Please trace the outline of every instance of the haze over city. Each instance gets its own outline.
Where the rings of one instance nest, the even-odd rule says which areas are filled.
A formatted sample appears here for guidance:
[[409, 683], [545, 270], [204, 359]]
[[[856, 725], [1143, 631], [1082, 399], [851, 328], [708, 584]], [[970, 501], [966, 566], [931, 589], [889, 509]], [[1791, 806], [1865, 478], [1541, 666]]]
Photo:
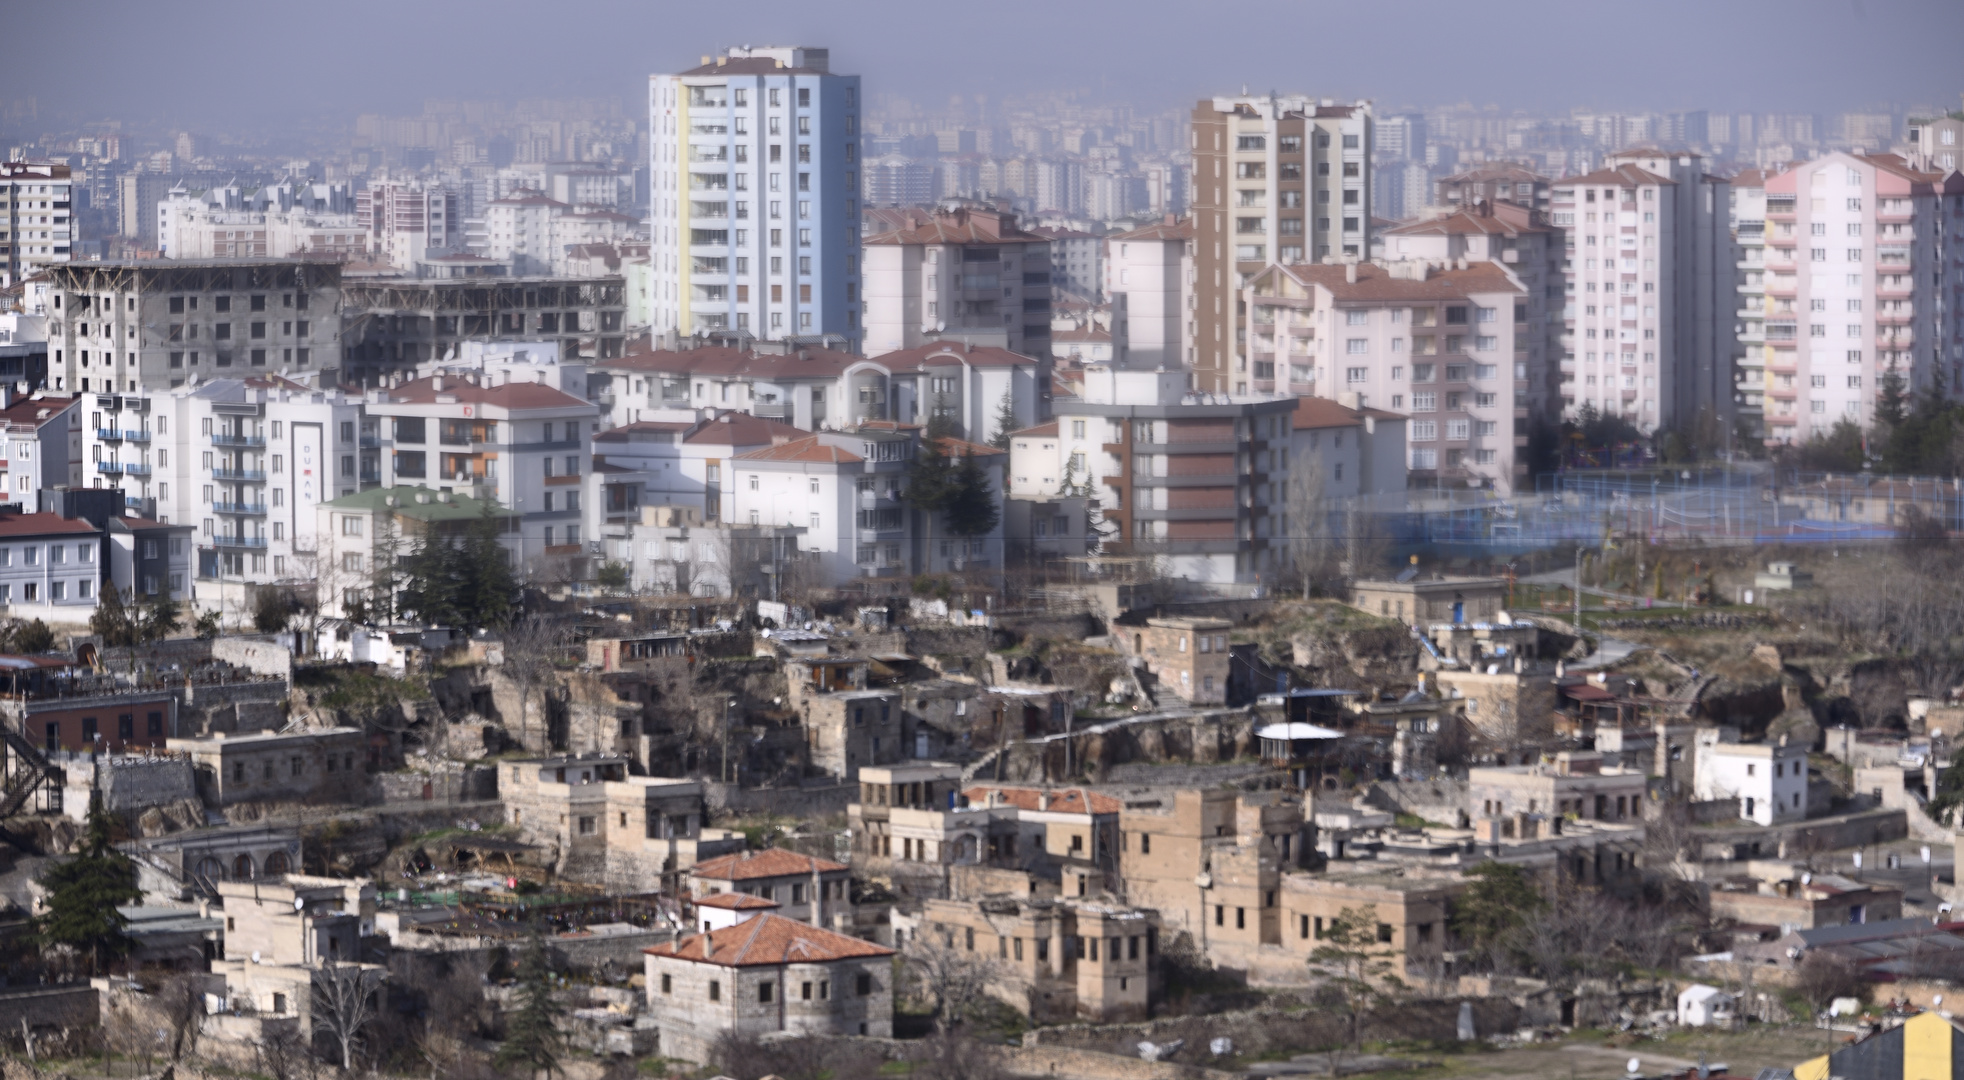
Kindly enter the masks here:
[[1472, 1080], [1931, 1080], [1964, 1071], [1964, 818], [1964, 5], [1953, 1], [1070, 3], [218, 3], [8, 6], [0, 103], [0, 1071], [13, 1080], [863, 1080], [1249, 1080], [1310, 1076]]

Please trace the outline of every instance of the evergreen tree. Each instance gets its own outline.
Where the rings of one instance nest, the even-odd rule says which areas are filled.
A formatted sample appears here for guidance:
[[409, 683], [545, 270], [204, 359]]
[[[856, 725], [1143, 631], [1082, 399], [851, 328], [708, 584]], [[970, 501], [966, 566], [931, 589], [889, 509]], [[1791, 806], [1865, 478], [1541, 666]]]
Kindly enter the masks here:
[[520, 1007], [507, 1026], [507, 1034], [494, 1059], [501, 1070], [523, 1064], [535, 1078], [541, 1072], [551, 1075], [559, 1070], [559, 1054], [563, 1047], [563, 1038], [554, 1023], [564, 1010], [551, 996], [551, 977], [543, 938], [535, 932], [519, 965]]
[[1877, 425], [1892, 429], [1903, 423], [1909, 412], [1909, 397], [1905, 381], [1893, 359], [1878, 383], [1874, 417]]
[[945, 394], [936, 394], [923, 438], [929, 442], [934, 442], [942, 439], [959, 437], [960, 430], [952, 411], [948, 408]]
[[953, 472], [949, 494], [944, 504], [949, 530], [957, 536], [972, 537], [987, 534], [995, 529], [1001, 517], [996, 494], [985, 471], [973, 455], [964, 455]]
[[89, 956], [92, 975], [101, 972], [104, 961], [126, 954], [134, 944], [125, 931], [127, 920], [117, 908], [141, 899], [135, 864], [112, 845], [109, 822], [99, 791], [92, 794], [85, 831], [75, 856], [50, 866], [38, 880], [47, 893], [46, 912], [32, 921], [34, 939], [40, 946], [69, 946]]
[[410, 557], [402, 600], [404, 608], [414, 613], [417, 620], [427, 625], [455, 625], [457, 608], [456, 599], [459, 582], [455, 575], [457, 561], [450, 545], [430, 531], [426, 531], [419, 539]]
[[507, 552], [497, 540], [505, 520], [497, 515], [490, 500], [486, 500], [466, 539], [464, 548], [469, 576], [467, 629], [473, 632], [484, 627], [504, 627], [512, 617], [511, 600], [515, 583]]
[[989, 444], [1000, 450], [1008, 451], [1010, 447], [1010, 433], [1017, 429], [1018, 421], [1015, 413], [1013, 394], [1011, 390], [1006, 388], [999, 402], [996, 418], [996, 431]]

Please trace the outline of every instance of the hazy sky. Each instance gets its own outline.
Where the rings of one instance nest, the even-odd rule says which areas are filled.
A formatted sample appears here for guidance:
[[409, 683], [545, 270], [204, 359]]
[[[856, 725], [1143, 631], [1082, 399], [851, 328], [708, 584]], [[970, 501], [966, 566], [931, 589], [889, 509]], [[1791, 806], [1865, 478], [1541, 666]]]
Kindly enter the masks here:
[[1083, 88], [1093, 96], [1159, 109], [1218, 92], [1276, 89], [1400, 104], [1470, 102], [1556, 112], [1577, 104], [1595, 108], [1836, 111], [1880, 102], [1957, 104], [1964, 85], [1964, 0], [1348, 0], [1235, 0], [1231, 3], [1097, 0], [915, 0], [694, 2], [346, 0], [306, 5], [208, 0], [190, 6], [114, 0], [82, 17], [68, 4], [23, 4], [8, 14], [6, 97], [32, 90], [47, 111], [220, 130], [291, 118], [343, 120], [361, 112], [415, 113], [425, 97], [494, 98], [613, 95], [638, 103], [647, 73], [693, 65], [700, 55], [732, 43], [805, 43], [830, 46], [835, 70], [859, 73], [870, 95], [892, 92], [937, 105], [952, 95]]

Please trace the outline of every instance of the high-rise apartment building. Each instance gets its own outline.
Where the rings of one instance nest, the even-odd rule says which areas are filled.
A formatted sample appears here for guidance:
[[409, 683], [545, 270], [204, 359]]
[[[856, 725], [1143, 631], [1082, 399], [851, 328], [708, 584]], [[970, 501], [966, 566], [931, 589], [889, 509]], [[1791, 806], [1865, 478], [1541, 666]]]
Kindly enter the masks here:
[[1372, 106], [1367, 102], [1339, 106], [1333, 100], [1270, 96], [1219, 97], [1199, 102], [1192, 113], [1193, 180], [1192, 199], [1195, 246], [1196, 341], [1192, 367], [1193, 388], [1202, 392], [1247, 394], [1251, 383], [1246, 344], [1236, 336], [1240, 327], [1239, 294], [1247, 279], [1271, 264], [1292, 265], [1334, 258], [1367, 258], [1370, 252], [1372, 203], [1370, 170], [1373, 136]]
[[1105, 291], [1111, 302], [1111, 332], [1118, 365], [1147, 369], [1162, 367], [1182, 369], [1191, 353], [1193, 257], [1192, 223], [1167, 214], [1161, 222], [1106, 237]]
[[75, 232], [70, 169], [68, 165], [42, 162], [0, 162], [0, 287], [8, 287], [50, 265], [70, 262]]
[[831, 74], [825, 48], [739, 47], [682, 74], [650, 76], [651, 249], [653, 331], [684, 334], [734, 329], [767, 339], [844, 339], [856, 346], [862, 335], [860, 299], [859, 77]]
[[416, 180], [378, 180], [354, 196], [357, 222], [369, 233], [373, 250], [395, 267], [412, 271], [419, 259], [461, 251], [464, 245], [464, 197], [460, 190]]
[[1745, 436], [1764, 437], [1766, 312], [1765, 293], [1766, 172], [1758, 169], [1745, 169], [1733, 177], [1730, 184], [1730, 225], [1737, 253], [1736, 287], [1739, 299], [1735, 324], [1736, 344], [1734, 353], [1737, 427]]
[[1727, 181], [1704, 173], [1700, 156], [1689, 152], [1636, 149], [1608, 155], [1604, 169], [1556, 182], [1550, 217], [1568, 231], [1568, 343], [1563, 365], [1575, 411], [1589, 404], [1602, 413], [1623, 417], [1644, 431], [1693, 425], [1706, 410], [1721, 432], [1729, 430], [1734, 414], [1733, 343], [1736, 302]]
[[1907, 138], [1910, 150], [1908, 165], [1920, 171], [1946, 172], [1964, 167], [1964, 108], [1940, 116], [1908, 119]]
[[1954, 299], [1958, 273], [1949, 257], [1964, 229], [1964, 173], [1918, 172], [1896, 156], [1834, 153], [1765, 178], [1765, 425], [1769, 443], [1796, 443], [1825, 432], [1843, 418], [1865, 426], [1873, 422], [1878, 389], [1893, 372], [1910, 392], [1930, 390], [1940, 381], [1949, 397], [1959, 397], [1964, 375], [1964, 323]]
[[904, 226], [866, 238], [865, 348], [874, 356], [928, 343], [943, 335], [964, 338], [1029, 355], [1049, 349], [1052, 269], [1051, 242], [1022, 229], [1004, 212], [974, 208], [962, 208], [930, 216], [910, 216]]

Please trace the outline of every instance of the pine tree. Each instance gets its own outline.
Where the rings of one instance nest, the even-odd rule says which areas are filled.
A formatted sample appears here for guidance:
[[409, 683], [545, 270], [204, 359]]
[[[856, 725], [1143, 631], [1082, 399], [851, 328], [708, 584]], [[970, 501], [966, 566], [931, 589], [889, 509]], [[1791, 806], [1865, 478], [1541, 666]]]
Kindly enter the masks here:
[[952, 475], [949, 494], [944, 504], [949, 530], [957, 536], [971, 537], [983, 535], [994, 530], [1001, 518], [996, 496], [986, 473], [973, 455], [964, 455]]
[[504, 521], [493, 511], [493, 502], [486, 500], [477, 521], [472, 526], [464, 547], [468, 583], [467, 598], [459, 605], [466, 610], [465, 622], [470, 632], [485, 627], [503, 627], [509, 623], [511, 616], [511, 598], [515, 584], [507, 554], [497, 540]]
[[554, 1023], [564, 1010], [551, 996], [551, 977], [543, 938], [535, 933], [520, 964], [520, 1008], [508, 1024], [506, 1038], [495, 1056], [495, 1064], [504, 1070], [516, 1065], [526, 1066], [534, 1077], [542, 1071], [548, 1075], [559, 1071], [559, 1056], [564, 1040]]
[[924, 435], [925, 440], [932, 443], [942, 439], [956, 437], [961, 433], [952, 411], [948, 408], [945, 395], [936, 393]]
[[1901, 425], [1908, 415], [1908, 395], [1905, 382], [1893, 359], [1878, 385], [1874, 416], [1876, 424], [1891, 429]]
[[1018, 421], [1015, 413], [1013, 394], [1011, 390], [1006, 388], [1000, 400], [996, 417], [996, 431], [989, 444], [1000, 450], [1008, 451], [1010, 447], [1010, 433], [1017, 429]]
[[89, 955], [92, 974], [101, 972], [104, 961], [127, 953], [134, 944], [125, 931], [127, 920], [117, 908], [141, 899], [135, 864], [111, 844], [110, 825], [99, 791], [91, 797], [85, 833], [74, 857], [50, 866], [38, 881], [47, 892], [46, 912], [33, 920], [33, 936], [40, 946], [67, 946]]

